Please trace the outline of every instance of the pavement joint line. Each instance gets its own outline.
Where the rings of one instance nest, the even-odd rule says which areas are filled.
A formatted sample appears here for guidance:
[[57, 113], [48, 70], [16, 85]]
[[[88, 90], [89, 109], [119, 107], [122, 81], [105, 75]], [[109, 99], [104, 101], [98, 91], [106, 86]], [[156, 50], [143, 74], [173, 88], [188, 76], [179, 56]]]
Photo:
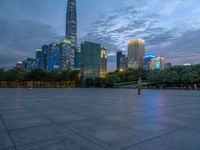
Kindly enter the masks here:
[[[29, 107], [28, 108], [28, 109], [34, 112], [36, 112], [36, 114], [38, 114], [44, 117], [50, 121], [54, 124], [56, 124], [61, 127], [71, 131], [73, 134], [77, 135], [87, 141], [94, 144], [99, 147], [105, 150], [108, 150], [106, 148], [101, 145], [97, 143], [92, 140], [88, 139], [87, 137], [83, 136], [77, 132], [73, 130], [70, 128], [64, 127], [66, 126], [60, 125], [63, 123], [59, 123], [52, 120], [48, 118], [47, 117], [47, 116], [37, 112]], [[20, 104], [25, 105], [23, 103]]]
[[64, 135], [63, 137], [51, 138], [49, 138], [45, 139], [32, 142], [26, 144], [22, 144], [16, 145], [16, 149], [18, 147], [28, 146], [29, 145], [42, 143], [51, 141], [60, 140], [65, 140], [66, 138]]
[[15, 150], [17, 150], [16, 144], [10, 132], [7, 127], [2, 115], [0, 115], [0, 120], [1, 120], [3, 124], [10, 139], [13, 145]]
[[142, 141], [134, 144], [132, 145], [130, 145], [119, 150], [125, 150], [132, 147], [143, 144], [150, 141], [160, 138], [160, 137], [174, 133], [180, 130], [182, 130], [188, 127], [186, 126], [176, 129], [170, 131], [159, 135], [148, 139]]
[[[47, 124], [45, 124], [33, 126], [21, 128], [12, 129], [8, 129], [8, 131], [13, 132], [13, 131], [24, 130], [28, 129], [41, 127], [49, 125], [54, 125], [51, 123]], [[0, 132], [2, 132], [1, 130]]]
[[105, 150], [109, 150], [107, 149], [101, 145], [97, 143], [92, 140], [91, 140], [88, 138], [79, 133], [72, 129], [62, 125], [62, 123], [59, 123], [54, 121], [50, 119], [48, 120], [52, 121], [55, 125], [56, 124], [59, 126], [71, 131], [74, 135], [77, 135], [87, 141], [94, 144], [99, 147]]

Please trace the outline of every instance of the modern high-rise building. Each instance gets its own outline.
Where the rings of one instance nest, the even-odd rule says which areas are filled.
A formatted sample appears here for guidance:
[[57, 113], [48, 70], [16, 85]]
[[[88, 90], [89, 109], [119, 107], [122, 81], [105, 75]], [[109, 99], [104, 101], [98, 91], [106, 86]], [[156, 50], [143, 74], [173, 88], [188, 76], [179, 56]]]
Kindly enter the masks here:
[[19, 69], [24, 70], [23, 66], [23, 62], [21, 61], [17, 61], [16, 64], [16, 68]]
[[36, 60], [33, 58], [27, 58], [27, 59], [23, 61], [23, 67], [25, 71], [30, 71], [36, 68]]
[[81, 50], [78, 46], [75, 51], [74, 64], [75, 62], [74, 69], [76, 70], [80, 70], [80, 60], [81, 54]]
[[152, 59], [151, 68], [150, 66], [151, 70], [162, 70], [166, 67], [164, 66], [165, 62], [165, 59], [162, 57], [158, 56]]
[[119, 71], [122, 72], [126, 72], [128, 69], [128, 57], [127, 59], [126, 55], [122, 55], [121, 59], [120, 60], [120, 67]]
[[129, 41], [128, 46], [128, 67], [133, 69], [142, 68], [144, 67], [144, 58], [145, 48], [145, 44], [144, 40], [136, 38], [134, 39]]
[[36, 49], [35, 52], [36, 66], [37, 69], [43, 70], [43, 54], [42, 49]]
[[107, 71], [107, 59], [106, 49], [99, 44], [86, 41], [85, 41], [81, 43], [81, 75], [82, 79], [88, 79], [86, 78], [94, 79], [101, 76], [102, 75]]
[[48, 71], [48, 57], [49, 47], [50, 49], [49, 45], [43, 45], [42, 48], [42, 70], [47, 71]]
[[49, 72], [56, 71], [60, 70], [60, 45], [58, 44], [52, 43], [51, 45], [50, 43], [48, 54], [48, 61], [47, 59], [48, 65], [48, 69], [47, 69]]
[[166, 63], [164, 64], [165, 68], [166, 69], [171, 68], [172, 67], [172, 63]]
[[116, 67], [118, 71], [120, 70], [120, 66], [121, 62], [120, 62], [123, 54], [122, 51], [118, 51], [116, 55], [116, 61], [117, 59], [116, 63]]
[[74, 49], [77, 45], [77, 19], [76, 4], [76, 0], [68, 0], [67, 8], [66, 23], [66, 38], [69, 39], [70, 39], [72, 46]]
[[107, 74], [107, 51], [106, 47], [102, 46], [101, 47], [101, 57], [100, 72], [100, 76], [101, 78], [105, 78]]
[[65, 39], [61, 40], [60, 45], [60, 69], [63, 70], [72, 70], [74, 67], [74, 52], [71, 46], [71, 41], [69, 39], [63, 38]]
[[156, 57], [153, 55], [146, 55], [144, 58], [144, 69], [147, 70], [151, 70], [152, 60], [153, 59]]

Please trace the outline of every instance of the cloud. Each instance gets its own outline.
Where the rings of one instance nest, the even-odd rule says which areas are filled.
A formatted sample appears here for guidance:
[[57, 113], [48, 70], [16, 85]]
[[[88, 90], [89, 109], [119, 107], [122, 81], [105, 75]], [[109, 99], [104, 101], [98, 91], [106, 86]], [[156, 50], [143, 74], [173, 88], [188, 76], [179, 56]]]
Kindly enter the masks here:
[[0, 58], [0, 62], [1, 66], [10, 67], [14, 65], [17, 60], [24, 59], [28, 57], [34, 57], [34, 51], [35, 49], [40, 47], [44, 44], [48, 44], [51, 42], [57, 42], [60, 38], [51, 27], [51, 26], [34, 22], [21, 20], [16, 20], [0, 19], [0, 54], [1, 52]]
[[[146, 53], [150, 54], [161, 55], [167, 58], [167, 61], [171, 61], [172, 63], [179, 64], [186, 62], [184, 61], [195, 63], [200, 63], [199, 59], [199, 55], [194, 55], [200, 51], [200, 44], [198, 40], [200, 39], [200, 27], [198, 23], [200, 21], [197, 17], [195, 21], [191, 21], [184, 19], [196, 15], [194, 14], [200, 11], [194, 11], [190, 14], [186, 14], [184, 9], [187, 5], [181, 0], [172, 0], [164, 2], [159, 0], [154, 0], [142, 1], [136, 1], [128, 6], [123, 6], [117, 9], [113, 12], [101, 19], [97, 20], [90, 25], [88, 32], [85, 36], [84, 39], [92, 40], [99, 43], [102, 43], [108, 47], [108, 52], [110, 56], [114, 56], [112, 54], [118, 50], [127, 50], [127, 44], [130, 39], [137, 37], [144, 39], [146, 44]], [[158, 14], [157, 11], [159, 7], [155, 8], [155, 4], [162, 7], [162, 13]], [[193, 6], [197, 3], [187, 1], [188, 5]], [[153, 2], [154, 6], [149, 4]], [[114, 63], [112, 58], [110, 62]], [[152, 10], [153, 7], [156, 10]], [[179, 55], [181, 57], [175, 57]], [[181, 15], [185, 14], [185, 16]]]

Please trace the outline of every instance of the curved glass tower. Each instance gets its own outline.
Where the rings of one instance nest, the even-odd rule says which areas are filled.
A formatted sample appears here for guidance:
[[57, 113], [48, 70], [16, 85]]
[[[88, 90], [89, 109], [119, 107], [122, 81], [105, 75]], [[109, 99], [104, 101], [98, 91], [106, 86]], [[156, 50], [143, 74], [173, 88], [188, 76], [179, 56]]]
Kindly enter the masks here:
[[66, 38], [70, 40], [71, 41], [72, 47], [74, 47], [75, 49], [77, 42], [77, 19], [76, 4], [76, 0], [68, 0], [67, 10], [66, 23]]

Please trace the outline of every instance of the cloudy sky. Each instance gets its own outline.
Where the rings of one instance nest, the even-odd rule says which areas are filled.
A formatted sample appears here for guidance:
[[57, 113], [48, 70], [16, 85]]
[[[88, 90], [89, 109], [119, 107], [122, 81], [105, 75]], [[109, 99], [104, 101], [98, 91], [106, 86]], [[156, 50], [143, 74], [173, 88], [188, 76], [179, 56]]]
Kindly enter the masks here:
[[[126, 54], [128, 41], [136, 36], [145, 40], [146, 54], [150, 54], [161, 55], [165, 57], [167, 62], [172, 62], [173, 64], [194, 63], [200, 63], [200, 0], [77, 0], [78, 20], [78, 33], [79, 41], [84, 40], [88, 40], [104, 44], [108, 47], [109, 61], [109, 70], [115, 70], [115, 52], [118, 50], [123, 50]], [[25, 59], [27, 57], [34, 57], [34, 49], [41, 47], [42, 44], [48, 44], [52, 42], [58, 42], [65, 35], [65, 17], [67, 0], [0, 0], [0, 67], [10, 67], [14, 65], [17, 60]]]

